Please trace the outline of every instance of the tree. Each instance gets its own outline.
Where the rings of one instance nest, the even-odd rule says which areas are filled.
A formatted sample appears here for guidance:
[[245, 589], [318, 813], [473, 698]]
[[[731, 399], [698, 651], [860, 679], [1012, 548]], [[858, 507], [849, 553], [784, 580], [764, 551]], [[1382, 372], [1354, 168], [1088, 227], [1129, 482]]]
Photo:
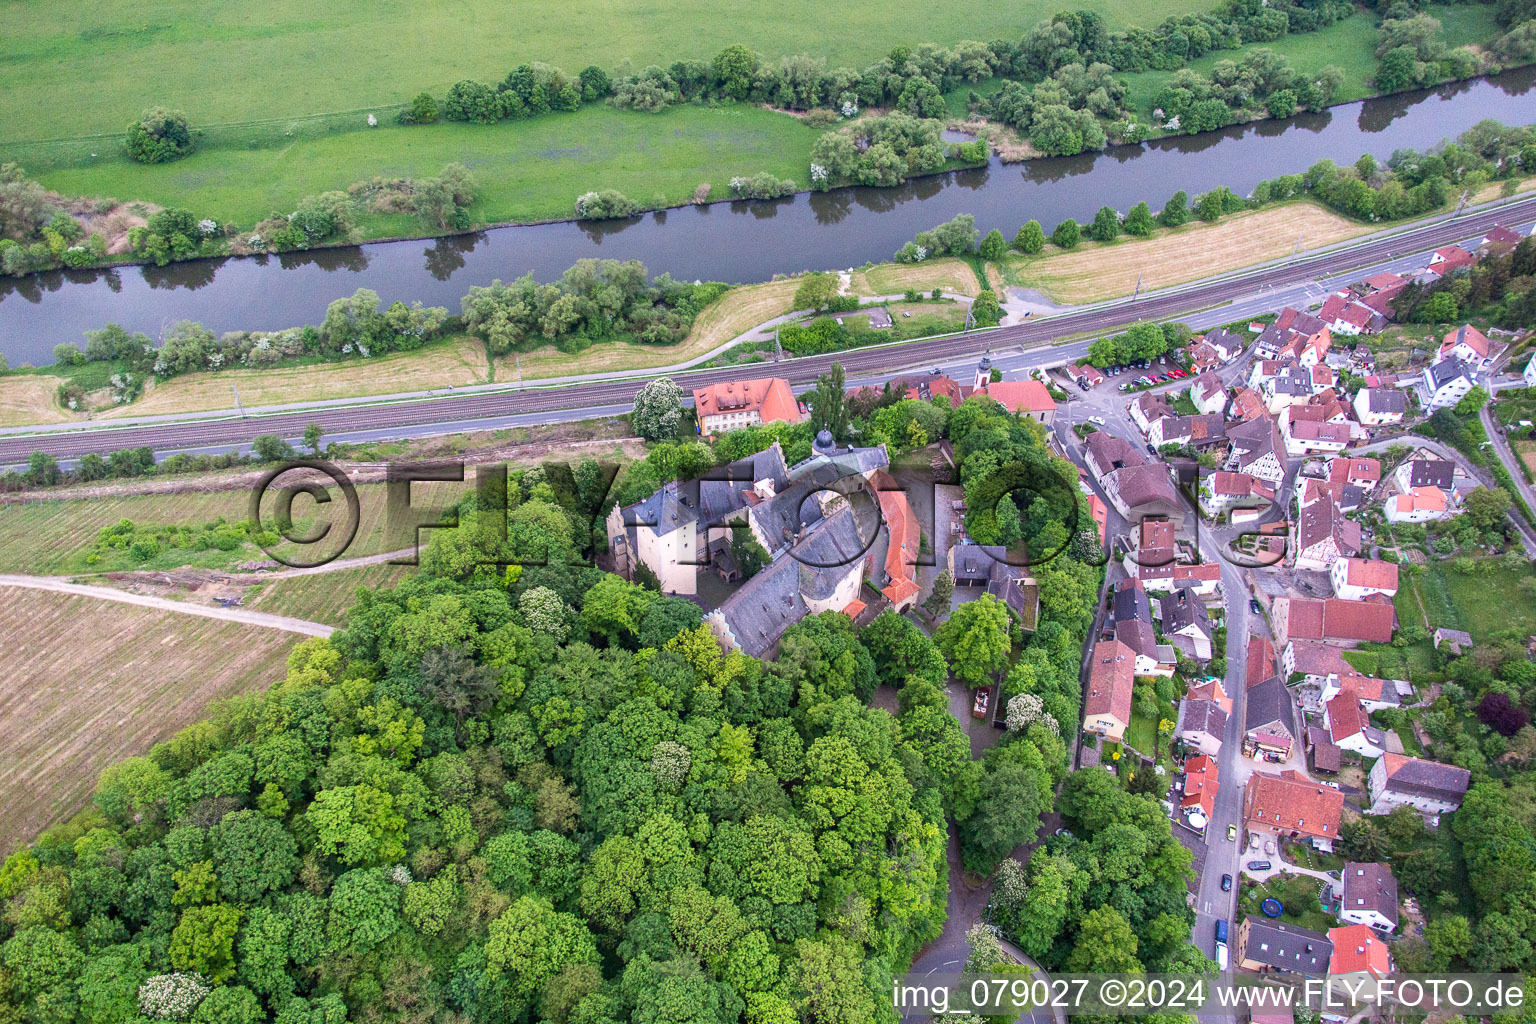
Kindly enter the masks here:
[[170, 162], [188, 155], [193, 150], [194, 142], [186, 116], [181, 111], [160, 107], [147, 110], [127, 126], [125, 142], [128, 154], [136, 162], [152, 164]]
[[1150, 235], [1154, 229], [1155, 223], [1147, 203], [1143, 201], [1133, 206], [1127, 215], [1124, 226], [1126, 233], [1136, 236], [1143, 237]]
[[794, 300], [794, 308], [818, 311], [826, 308], [834, 297], [839, 294], [838, 280], [833, 274], [822, 272], [807, 274], [797, 287]]
[[395, 808], [393, 795], [368, 784], [322, 789], [304, 815], [316, 830], [316, 848], [348, 865], [391, 862], [404, 855], [405, 818]]
[[233, 903], [256, 903], [265, 893], [285, 889], [298, 870], [297, 845], [290, 831], [281, 823], [252, 810], [242, 810], [229, 813], [209, 830], [209, 845], [223, 898]]
[[1013, 244], [1016, 249], [1025, 254], [1035, 254], [1041, 251], [1045, 243], [1045, 235], [1039, 221], [1032, 219], [1020, 227], [1015, 237]]
[[1179, 190], [1166, 203], [1158, 218], [1163, 227], [1178, 227], [1189, 221], [1189, 199], [1186, 192]]
[[982, 289], [973, 300], [970, 311], [974, 320], [974, 326], [991, 326], [997, 324], [1001, 318], [1002, 312], [995, 292], [990, 289]]
[[303, 443], [318, 457], [321, 453], [321, 441], [325, 430], [320, 423], [312, 421], [306, 425], [303, 434]]
[[647, 440], [655, 441], [673, 438], [682, 419], [683, 413], [683, 389], [668, 376], [649, 380], [636, 394], [630, 419], [632, 428]]
[[1271, 94], [1267, 99], [1266, 105], [1267, 111], [1272, 118], [1288, 118], [1294, 114], [1298, 105], [1296, 93], [1289, 89], [1281, 89]]
[[[1510, 494], [1502, 487], [1479, 486], [1466, 495], [1464, 502], [1462, 516], [1480, 531], [1500, 530], [1504, 528], [1507, 515], [1513, 503]], [[1459, 415], [1462, 411], [1458, 405], [1456, 411]]]
[[294, 454], [291, 446], [279, 436], [268, 434], [261, 434], [252, 439], [252, 450], [259, 461], [266, 462], [277, 462], [291, 458]]
[[1051, 236], [1051, 240], [1057, 247], [1070, 250], [1076, 247], [1079, 243], [1081, 236], [1080, 227], [1074, 219], [1068, 219], [1057, 226]]
[[818, 432], [824, 430], [830, 432], [835, 441], [846, 438], [850, 417], [847, 408], [844, 371], [840, 362], [833, 362], [829, 372], [818, 377], [816, 388], [806, 397], [812, 429]]
[[638, 635], [642, 618], [657, 596], [653, 592], [613, 574], [605, 574], [587, 593], [582, 603], [581, 619], [584, 625], [594, 637], [604, 639], [611, 645], [616, 645], [626, 638], [633, 638]]
[[1196, 215], [1202, 220], [1213, 223], [1219, 220], [1225, 210], [1224, 195], [1225, 189], [1217, 188], [1203, 194], [1197, 199], [1195, 209]]
[[979, 253], [984, 260], [994, 261], [1001, 259], [1007, 253], [1007, 243], [1000, 230], [993, 228], [985, 237], [980, 244]]
[[1105, 905], [1090, 911], [1081, 920], [1077, 941], [1066, 961], [1066, 969], [1071, 972], [1132, 974], [1141, 973], [1144, 968], [1136, 956], [1139, 944], [1137, 936], [1121, 913], [1113, 907]]
[[1490, 397], [1488, 391], [1478, 384], [1470, 389], [1457, 403], [1454, 407], [1455, 414], [1459, 416], [1468, 417], [1476, 415], [1487, 403]]
[[185, 910], [170, 939], [169, 955], [172, 963], [178, 970], [194, 971], [217, 983], [228, 979], [234, 973], [234, 942], [240, 918], [239, 909], [223, 904], [193, 906]]
[[1007, 666], [1012, 647], [1007, 609], [989, 593], [960, 605], [934, 633], [934, 639], [950, 664], [955, 675], [972, 688], [983, 686]]
[[746, 99], [752, 83], [752, 79], [758, 68], [758, 58], [753, 52], [738, 43], [725, 48], [714, 57], [711, 66], [716, 87], [723, 95], [736, 100]]
[[1120, 234], [1120, 222], [1118, 212], [1113, 208], [1107, 205], [1100, 208], [1087, 232], [1088, 236], [1092, 239], [1099, 242], [1107, 242], [1112, 241]]
[[943, 609], [948, 607], [954, 588], [954, 577], [948, 568], [941, 570], [935, 578], [932, 590], [925, 602], [925, 606], [931, 614], [936, 615]]

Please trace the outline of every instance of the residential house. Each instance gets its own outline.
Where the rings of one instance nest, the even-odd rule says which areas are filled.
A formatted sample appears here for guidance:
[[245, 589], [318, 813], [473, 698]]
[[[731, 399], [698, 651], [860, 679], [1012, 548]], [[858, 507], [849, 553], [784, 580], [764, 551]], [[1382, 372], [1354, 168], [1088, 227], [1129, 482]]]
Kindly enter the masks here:
[[1525, 383], [1528, 387], [1536, 387], [1536, 355], [1533, 355], [1532, 359], [1528, 362], [1522, 376]]
[[1102, 430], [1088, 436], [1086, 461], [1112, 505], [1128, 521], [1138, 523], [1148, 516], [1183, 517], [1183, 508], [1172, 482], [1169, 467], [1161, 462], [1149, 462], [1140, 449]]
[[1295, 457], [1310, 453], [1335, 453], [1343, 451], [1353, 438], [1350, 425], [1330, 422], [1296, 418], [1289, 414], [1296, 412], [1295, 407], [1285, 410], [1286, 414], [1281, 416], [1281, 430], [1288, 455]]
[[1273, 421], [1265, 417], [1259, 417], [1229, 429], [1227, 435], [1231, 447], [1226, 469], [1248, 473], [1262, 480], [1272, 488], [1279, 488], [1285, 478], [1285, 443]]
[[1459, 269], [1470, 267], [1475, 261], [1473, 256], [1464, 249], [1457, 245], [1451, 245], [1436, 250], [1431, 256], [1427, 269], [1437, 276], [1449, 274]]
[[1389, 865], [1384, 863], [1347, 862], [1342, 873], [1342, 895], [1339, 912], [1340, 920], [1361, 925], [1389, 934], [1397, 929], [1399, 916], [1397, 883]]
[[1447, 492], [1453, 489], [1456, 466], [1452, 461], [1442, 459], [1425, 457], [1406, 460], [1398, 466], [1393, 476], [1399, 490], [1406, 492], [1418, 487], [1433, 486]]
[[1243, 752], [1246, 757], [1282, 762], [1288, 760], [1294, 751], [1300, 735], [1296, 722], [1293, 699], [1279, 676], [1271, 675], [1246, 690], [1244, 716], [1244, 739]]
[[1091, 388], [1103, 383], [1106, 378], [1103, 372], [1090, 364], [1084, 364], [1074, 367], [1068, 367], [1068, 371], [1076, 381], [1085, 383]]
[[1134, 684], [1134, 653], [1117, 639], [1098, 642], [1093, 648], [1083, 730], [1121, 743], [1130, 719]]
[[1329, 731], [1330, 741], [1343, 750], [1351, 751], [1367, 758], [1377, 758], [1385, 753], [1385, 738], [1382, 732], [1371, 725], [1368, 716], [1353, 691], [1344, 690], [1324, 705], [1324, 723]]
[[1452, 812], [1459, 808], [1470, 784], [1470, 771], [1454, 766], [1388, 752], [1373, 765], [1368, 777], [1368, 791], [1371, 801], [1370, 814], [1384, 814], [1399, 806], [1411, 806], [1423, 813], [1436, 815]]
[[1276, 359], [1279, 353], [1288, 343], [1292, 333], [1289, 328], [1283, 328], [1274, 323], [1264, 327], [1255, 342], [1255, 356], [1259, 359]]
[[1350, 670], [1342, 673], [1329, 673], [1321, 685], [1319, 693], [1320, 703], [1325, 704], [1340, 694], [1346, 692], [1352, 693], [1368, 714], [1391, 707], [1400, 706], [1404, 698], [1412, 694], [1412, 686], [1407, 682], [1360, 675]]
[[1406, 410], [1406, 394], [1396, 389], [1364, 387], [1358, 391], [1353, 402], [1353, 406], [1357, 419], [1363, 426], [1372, 427], [1399, 424], [1403, 421]]
[[1398, 588], [1398, 567], [1396, 563], [1352, 557], [1344, 557], [1336, 560], [1329, 571], [1336, 597], [1351, 600], [1360, 600], [1372, 594], [1381, 594], [1391, 598]]
[[1262, 397], [1255, 391], [1245, 387], [1241, 387], [1234, 390], [1229, 414], [1230, 418], [1239, 422], [1247, 422], [1254, 419], [1267, 417], [1267, 409], [1264, 404]]
[[962, 402], [961, 388], [959, 382], [944, 374], [927, 374], [915, 375], [909, 374], [893, 379], [890, 383], [893, 388], [902, 392], [905, 398], [928, 402], [937, 399], [945, 400], [953, 407], [958, 407]]
[[1228, 362], [1237, 357], [1246, 346], [1243, 338], [1222, 328], [1217, 328], [1207, 332], [1199, 339], [1202, 343], [1213, 347], [1217, 352], [1222, 362]]
[[1328, 970], [1327, 1001], [1320, 1015], [1325, 1020], [1339, 1024], [1348, 1020], [1370, 1016], [1372, 1007], [1379, 1001], [1380, 990], [1377, 983], [1384, 981], [1393, 972], [1393, 963], [1387, 941], [1365, 924], [1351, 924], [1330, 929], [1327, 934], [1332, 947]]
[[1282, 678], [1288, 679], [1301, 674], [1304, 684], [1314, 687], [1322, 687], [1330, 676], [1336, 677], [1351, 674], [1355, 671], [1343, 658], [1338, 648], [1317, 642], [1297, 639], [1286, 643], [1280, 651], [1279, 667]]
[[1158, 448], [1171, 444], [1189, 445], [1197, 449], [1205, 449], [1225, 440], [1225, 421], [1221, 415], [1213, 413], [1190, 416], [1164, 417], [1153, 421], [1148, 432], [1149, 443]]
[[1421, 386], [1424, 407], [1431, 409], [1449, 408], [1456, 405], [1476, 384], [1468, 365], [1454, 355], [1427, 366], [1423, 371]]
[[1153, 579], [1171, 579], [1177, 556], [1175, 541], [1175, 522], [1164, 518], [1149, 517], [1142, 520], [1132, 533], [1131, 546], [1124, 559], [1124, 567], [1128, 575], [1142, 580], [1144, 584]]
[[1406, 492], [1392, 496], [1384, 505], [1385, 516], [1390, 523], [1409, 522], [1414, 523], [1445, 519], [1450, 514], [1445, 492], [1436, 486], [1413, 487]]
[[1516, 246], [1523, 237], [1518, 231], [1502, 225], [1496, 225], [1481, 239], [1477, 247], [1479, 249], [1494, 247], [1504, 248]]
[[1212, 640], [1214, 630], [1204, 603], [1190, 586], [1180, 586], [1162, 597], [1159, 604], [1160, 618], [1164, 635], [1172, 644], [1201, 661], [1208, 661], [1212, 656]]
[[973, 394], [992, 398], [1011, 412], [1033, 419], [1047, 426], [1053, 424], [1056, 407], [1056, 403], [1046, 385], [1038, 380], [1027, 379], [1011, 381], [992, 382], [976, 388]]
[[1247, 831], [1309, 841], [1320, 851], [1331, 852], [1333, 842], [1338, 838], [1344, 800], [1343, 792], [1313, 781], [1292, 769], [1275, 774], [1255, 772], [1250, 776], [1244, 795], [1244, 820]]
[[1290, 365], [1274, 358], [1263, 358], [1255, 361], [1250, 369], [1246, 379], [1248, 387], [1257, 392], [1267, 392], [1270, 383]]
[[1224, 412], [1227, 402], [1226, 387], [1215, 373], [1205, 372], [1196, 377], [1189, 389], [1190, 399], [1201, 414], [1220, 414]]
[[1159, 644], [1153, 623], [1149, 598], [1140, 580], [1132, 578], [1120, 581], [1115, 590], [1112, 603], [1112, 616], [1115, 637], [1134, 654], [1133, 667], [1136, 676], [1169, 676], [1175, 671], [1177, 663], [1176, 649], [1170, 644]]
[[1218, 766], [1212, 757], [1202, 754], [1187, 759], [1184, 766], [1184, 779], [1179, 807], [1193, 819], [1197, 813], [1203, 820], [1198, 824], [1192, 819], [1191, 824], [1197, 828], [1203, 828], [1214, 814], [1214, 805], [1219, 788]]
[[1304, 404], [1314, 393], [1313, 381], [1311, 368], [1291, 363], [1283, 367], [1275, 374], [1262, 382], [1262, 390], [1265, 396], [1267, 409], [1271, 414], [1278, 414], [1290, 406]]
[[1329, 460], [1328, 494], [1344, 513], [1355, 511], [1364, 505], [1370, 493], [1380, 481], [1381, 469], [1379, 461], [1373, 458], [1340, 457]]
[[1390, 642], [1396, 615], [1391, 602], [1381, 598], [1353, 601], [1336, 598], [1319, 599], [1315, 598], [1279, 597], [1272, 604], [1273, 622], [1277, 635], [1289, 639], [1318, 640], [1351, 646], [1360, 642]]
[[1306, 730], [1306, 744], [1310, 754], [1311, 765], [1315, 771], [1337, 773], [1342, 769], [1342, 750], [1336, 745], [1332, 743], [1327, 729], [1318, 725], [1309, 725]]
[[694, 389], [694, 407], [700, 433], [707, 437], [767, 422], [799, 423], [805, 418], [787, 380], [772, 377], [737, 381], [728, 381]]
[[1245, 915], [1237, 928], [1234, 962], [1237, 967], [1264, 974], [1287, 974], [1310, 978], [1322, 978], [1326, 976], [1332, 955], [1332, 945], [1326, 935], [1294, 925], [1253, 915]]
[[1200, 480], [1199, 500], [1202, 511], [1213, 517], [1232, 507], [1265, 507], [1274, 500], [1274, 490], [1263, 481], [1246, 473], [1217, 471], [1204, 474]]
[[1461, 630], [1438, 627], [1433, 634], [1433, 645], [1436, 650], [1440, 649], [1443, 643], [1453, 656], [1459, 656], [1472, 648], [1473, 640], [1469, 633]]
[[1220, 701], [1187, 696], [1180, 704], [1176, 733], [1187, 745], [1212, 757], [1219, 755], [1230, 714], [1230, 700], [1225, 708]]
[[857, 598], [865, 566], [863, 556], [868, 546], [850, 507], [843, 506], [792, 547], [788, 553], [757, 573], [720, 605], [704, 615], [704, 621], [727, 649], [739, 649], [754, 657], [770, 657], [785, 629], [809, 615], [844, 609]]
[[1444, 335], [1434, 358], [1437, 363], [1452, 358], [1459, 359], [1471, 371], [1488, 369], [1505, 347], [1493, 342], [1482, 332], [1473, 325], [1463, 325]]
[[1250, 689], [1276, 674], [1275, 649], [1268, 638], [1256, 635], [1251, 635], [1248, 643], [1244, 684], [1246, 689]]
[[1296, 537], [1293, 551], [1295, 568], [1326, 571], [1339, 559], [1353, 556], [1359, 553], [1362, 541], [1362, 529], [1359, 523], [1349, 520], [1328, 496], [1303, 507], [1296, 521]]
[[1155, 421], [1164, 418], [1171, 418], [1177, 415], [1163, 396], [1149, 392], [1142, 392], [1135, 400], [1130, 403], [1129, 414], [1143, 434], [1147, 434]]
[[1352, 336], [1380, 331], [1385, 324], [1384, 318], [1375, 310], [1356, 299], [1353, 293], [1347, 291], [1329, 295], [1319, 313], [1319, 318], [1325, 321], [1332, 334]]

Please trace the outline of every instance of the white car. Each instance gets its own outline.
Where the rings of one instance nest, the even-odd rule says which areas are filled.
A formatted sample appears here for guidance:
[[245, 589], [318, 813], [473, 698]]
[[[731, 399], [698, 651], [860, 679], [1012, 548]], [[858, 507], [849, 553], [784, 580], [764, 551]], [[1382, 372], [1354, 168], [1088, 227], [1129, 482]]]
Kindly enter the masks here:
[[1104, 426], [1108, 423], [1103, 416], [1090, 416], [1089, 421], [1094, 424], [1100, 426]]

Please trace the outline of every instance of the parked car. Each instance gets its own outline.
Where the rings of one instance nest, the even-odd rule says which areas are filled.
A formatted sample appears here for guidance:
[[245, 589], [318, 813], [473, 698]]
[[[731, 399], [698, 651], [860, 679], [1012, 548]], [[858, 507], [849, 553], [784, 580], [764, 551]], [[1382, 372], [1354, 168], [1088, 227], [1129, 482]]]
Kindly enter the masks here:
[[1339, 783], [1332, 781], [1323, 780], [1322, 784], [1336, 790], [1340, 789]]
[[1270, 870], [1272, 866], [1271, 862], [1267, 860], [1252, 861], [1248, 866], [1248, 870], [1256, 872], [1262, 872]]
[[1184, 371], [1176, 368], [1169, 371], [1169, 375], [1172, 377], [1181, 378], [1185, 378], [1188, 374]]
[[1146, 445], [1147, 451], [1151, 454], [1155, 456], [1158, 454], [1156, 448], [1150, 443]]
[[1090, 391], [1090, 386], [1086, 379], [1079, 378], [1077, 382], [1080, 389], [1085, 392]]
[[1221, 890], [1224, 892], [1228, 892], [1232, 890], [1233, 880], [1231, 874], [1223, 874], [1221, 878]]
[[1232, 824], [1228, 826], [1227, 837], [1229, 841], [1236, 841], [1238, 832], [1237, 824]]
[[984, 719], [987, 715], [990, 704], [991, 692], [991, 687], [981, 687], [976, 693], [972, 710], [972, 717], [978, 719]]
[[1224, 919], [1218, 919], [1215, 925], [1215, 933], [1216, 941], [1223, 943], [1228, 942], [1228, 922]]
[[1065, 827], [1061, 827], [1055, 830], [1054, 835], [1058, 837], [1067, 838], [1075, 838], [1075, 834]]
[[1096, 425], [1103, 426], [1107, 425], [1107, 421], [1104, 417], [1095, 415], [1090, 417], [1090, 422]]
[[1118, 390], [1121, 392], [1125, 392], [1129, 390], [1130, 385], [1126, 383], [1122, 383], [1118, 385]]
[[1256, 598], [1250, 598], [1249, 603], [1250, 612], [1257, 615], [1262, 614], [1263, 610], [1261, 604]]

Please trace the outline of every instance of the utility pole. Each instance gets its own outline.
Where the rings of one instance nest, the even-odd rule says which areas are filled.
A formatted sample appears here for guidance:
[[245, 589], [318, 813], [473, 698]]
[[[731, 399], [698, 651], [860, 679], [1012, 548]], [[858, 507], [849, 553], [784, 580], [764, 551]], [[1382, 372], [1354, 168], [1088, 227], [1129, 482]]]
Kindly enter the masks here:
[[1300, 251], [1302, 246], [1303, 234], [1300, 232], [1291, 256], [1292, 260]]
[[1131, 302], [1135, 302], [1139, 295], [1139, 291], [1142, 283], [1142, 271], [1138, 270], [1138, 276]]
[[779, 330], [779, 325], [775, 325], [774, 331], [775, 351], [775, 362], [783, 361], [783, 356], [782, 347], [780, 343]]
[[234, 396], [235, 406], [238, 413], [241, 419], [246, 418], [240, 399], [237, 387], [233, 381], [231, 385]]
[[518, 387], [519, 391], [523, 389], [523, 380], [521, 376], [520, 361], [520, 355], [516, 353], [514, 355], [517, 377]]
[[1464, 190], [1459, 200], [1456, 208], [1450, 217], [1454, 218], [1460, 215], [1467, 203], [1469, 196], [1469, 191]]

